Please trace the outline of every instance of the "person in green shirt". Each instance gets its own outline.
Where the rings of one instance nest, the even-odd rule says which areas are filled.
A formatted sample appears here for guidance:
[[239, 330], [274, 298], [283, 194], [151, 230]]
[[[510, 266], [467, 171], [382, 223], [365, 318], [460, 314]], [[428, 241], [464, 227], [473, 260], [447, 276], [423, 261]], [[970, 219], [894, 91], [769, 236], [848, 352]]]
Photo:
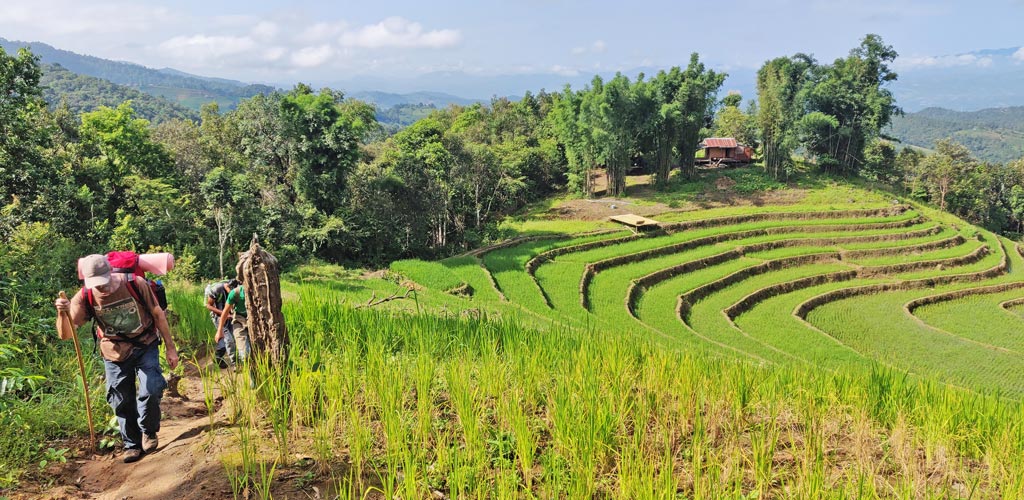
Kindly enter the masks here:
[[234, 337], [237, 354], [236, 359], [241, 362], [245, 360], [251, 351], [251, 345], [248, 334], [247, 312], [245, 305], [245, 299], [244, 286], [240, 285], [231, 290], [228, 294], [219, 321], [215, 341], [219, 342], [224, 334], [224, 327], [230, 316], [231, 320], [231, 331]]

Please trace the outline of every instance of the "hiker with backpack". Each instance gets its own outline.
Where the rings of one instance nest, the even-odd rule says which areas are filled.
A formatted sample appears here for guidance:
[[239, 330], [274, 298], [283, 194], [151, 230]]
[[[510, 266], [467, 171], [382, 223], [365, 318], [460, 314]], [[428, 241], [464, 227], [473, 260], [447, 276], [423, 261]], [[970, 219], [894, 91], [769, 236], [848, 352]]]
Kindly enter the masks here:
[[[92, 319], [95, 323], [99, 349], [104, 361], [108, 401], [117, 417], [125, 450], [123, 461], [129, 463], [139, 460], [144, 452], [152, 452], [159, 446], [157, 436], [160, 426], [160, 403], [166, 384], [159, 361], [159, 345], [162, 341], [166, 346], [166, 360], [172, 370], [178, 366], [178, 356], [164, 311], [148, 281], [130, 272], [114, 273], [106, 255], [93, 254], [79, 260], [79, 269], [85, 285], [70, 300], [61, 298], [54, 303], [58, 313], [57, 330], [62, 341], [73, 338], [78, 327]], [[61, 313], [70, 315], [71, 323], [70, 328], [60, 319]]]
[[240, 282], [236, 279], [231, 279], [209, 284], [204, 290], [205, 306], [210, 312], [211, 321], [217, 329], [215, 333], [216, 344], [215, 351], [215, 359], [221, 369], [226, 368], [233, 363], [236, 349], [231, 323], [221, 327], [220, 320], [228, 295], [231, 291], [239, 286]]
[[251, 350], [251, 346], [248, 334], [248, 322], [245, 304], [245, 296], [244, 287], [240, 284], [230, 291], [225, 301], [225, 305], [218, 322], [217, 333], [217, 341], [222, 337], [229, 317], [231, 318], [230, 332], [233, 335], [238, 354], [238, 361], [244, 362]]

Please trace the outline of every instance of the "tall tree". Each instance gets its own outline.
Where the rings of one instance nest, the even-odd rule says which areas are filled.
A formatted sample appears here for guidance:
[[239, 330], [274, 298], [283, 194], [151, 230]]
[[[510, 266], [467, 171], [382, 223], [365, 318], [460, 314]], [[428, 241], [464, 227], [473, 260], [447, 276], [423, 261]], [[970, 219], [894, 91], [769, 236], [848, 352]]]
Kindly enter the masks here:
[[969, 177], [971, 172], [976, 168], [977, 162], [967, 148], [950, 140], [941, 140], [936, 145], [936, 153], [925, 157], [919, 165], [921, 181], [933, 202], [937, 201], [941, 210], [946, 210], [949, 196], [955, 187], [957, 180]]
[[301, 200], [310, 204], [322, 213], [331, 215], [342, 203], [340, 194], [344, 192], [347, 175], [354, 167], [359, 155], [358, 145], [360, 138], [357, 134], [351, 117], [344, 117], [339, 106], [344, 96], [327, 88], [315, 95], [307, 86], [299, 85], [281, 100], [281, 110], [286, 132], [293, 143], [294, 155], [291, 162], [295, 169], [294, 175], [296, 192]]
[[685, 121], [683, 104], [678, 97], [683, 84], [684, 77], [680, 67], [673, 67], [667, 72], [661, 71], [650, 81], [652, 102], [656, 107], [656, 111], [650, 119], [652, 126], [649, 130], [647, 145], [655, 164], [655, 172], [654, 181], [656, 186], [667, 186], [678, 140], [677, 138], [681, 132]]
[[[53, 162], [43, 153], [50, 145], [55, 126], [48, 116], [39, 85], [41, 74], [36, 57], [25, 49], [21, 49], [16, 56], [8, 55], [0, 47], [0, 208], [4, 214], [0, 218], [0, 241], [6, 236], [11, 228], [23, 222], [42, 219], [47, 210], [41, 204], [52, 181], [59, 178]], [[60, 200], [45, 200], [54, 203]]]
[[817, 158], [822, 170], [848, 174], [856, 174], [864, 166], [864, 151], [867, 146], [891, 120], [892, 116], [900, 111], [891, 92], [884, 86], [898, 76], [888, 66], [897, 56], [896, 50], [884, 43], [878, 35], [870, 34], [845, 58], [837, 59], [832, 65], [821, 68], [807, 92], [806, 110], [822, 114], [806, 117], [815, 122], [804, 126], [804, 145], [809, 154]]
[[695, 172], [694, 162], [697, 146], [701, 139], [702, 132], [710, 125], [716, 103], [716, 97], [727, 75], [706, 68], [700, 61], [698, 53], [692, 53], [686, 70], [682, 73], [684, 80], [675, 100], [679, 102], [682, 115], [682, 122], [678, 136], [679, 140], [676, 147], [679, 154], [681, 167], [686, 177], [692, 177]]
[[[625, 194], [625, 175], [638, 144], [640, 130], [638, 126], [636, 89], [632, 85], [627, 77], [618, 72], [614, 77], [601, 87], [600, 95], [595, 99], [592, 119], [594, 138], [600, 149], [599, 160], [606, 165], [607, 195], [618, 196]], [[599, 86], [595, 83], [594, 90]]]
[[140, 192], [177, 202], [178, 192], [174, 187], [182, 181], [176, 174], [172, 157], [162, 145], [153, 140], [148, 120], [136, 118], [130, 103], [126, 101], [115, 109], [104, 107], [82, 115], [80, 133], [83, 159], [81, 168], [74, 174], [82, 189], [91, 193], [89, 198], [95, 206], [89, 208], [87, 212], [96, 217], [92, 222], [97, 237], [104, 239], [112, 236], [115, 229], [121, 233], [111, 243], [117, 246], [129, 245], [133, 248], [147, 249], [149, 245], [160, 245], [173, 234], [173, 228], [165, 227], [166, 231], [141, 234], [126, 217], [137, 217], [144, 212], [153, 212], [147, 200], [138, 199]]
[[756, 127], [755, 116], [746, 113], [738, 108], [743, 98], [738, 94], [729, 94], [723, 101], [723, 105], [716, 114], [712, 134], [719, 137], [734, 137], [740, 144], [751, 145], [756, 141]]
[[584, 121], [584, 101], [590, 89], [575, 93], [567, 84], [562, 93], [555, 99], [553, 108], [548, 116], [552, 131], [562, 148], [568, 165], [568, 181], [570, 190], [588, 197], [593, 194], [592, 173], [596, 163], [597, 149], [591, 134], [592, 130]]
[[759, 106], [757, 118], [761, 136], [764, 167], [771, 177], [778, 179], [789, 175], [792, 164], [792, 153], [797, 145], [797, 137], [796, 124], [803, 110], [799, 96], [804, 85], [810, 77], [816, 66], [814, 59], [804, 54], [798, 54], [792, 57], [782, 57], [767, 61], [757, 72], [757, 86]]

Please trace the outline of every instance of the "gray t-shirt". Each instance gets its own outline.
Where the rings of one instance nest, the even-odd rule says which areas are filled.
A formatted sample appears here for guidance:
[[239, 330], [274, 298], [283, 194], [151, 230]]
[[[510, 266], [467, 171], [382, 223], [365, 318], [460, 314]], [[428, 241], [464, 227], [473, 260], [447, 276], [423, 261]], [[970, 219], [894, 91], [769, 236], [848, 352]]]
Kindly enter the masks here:
[[[227, 280], [207, 285], [204, 291], [204, 295], [205, 299], [213, 298], [215, 307], [222, 310], [225, 306], [228, 294], [226, 286], [228, 282]], [[220, 317], [210, 310], [210, 316], [216, 320]]]

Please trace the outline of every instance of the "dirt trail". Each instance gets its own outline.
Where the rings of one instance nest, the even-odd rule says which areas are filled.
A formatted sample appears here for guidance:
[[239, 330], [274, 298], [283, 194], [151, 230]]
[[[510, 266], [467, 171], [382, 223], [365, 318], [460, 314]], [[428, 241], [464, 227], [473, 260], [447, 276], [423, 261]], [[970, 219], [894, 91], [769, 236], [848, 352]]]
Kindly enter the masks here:
[[219, 449], [209, 437], [210, 420], [203, 398], [201, 382], [194, 366], [189, 366], [190, 375], [186, 375], [179, 386], [183, 388], [182, 397], [174, 397], [166, 393], [161, 403], [163, 418], [158, 436], [160, 444], [156, 451], [145, 455], [139, 462], [128, 464], [122, 462], [123, 452], [97, 454], [81, 451], [65, 464], [51, 466], [47, 471], [48, 476], [55, 479], [49, 487], [39, 484], [23, 483], [22, 488], [12, 494], [11, 498], [134, 500], [153, 500], [169, 498], [232, 498], [231, 490], [217, 453], [207, 448]]

